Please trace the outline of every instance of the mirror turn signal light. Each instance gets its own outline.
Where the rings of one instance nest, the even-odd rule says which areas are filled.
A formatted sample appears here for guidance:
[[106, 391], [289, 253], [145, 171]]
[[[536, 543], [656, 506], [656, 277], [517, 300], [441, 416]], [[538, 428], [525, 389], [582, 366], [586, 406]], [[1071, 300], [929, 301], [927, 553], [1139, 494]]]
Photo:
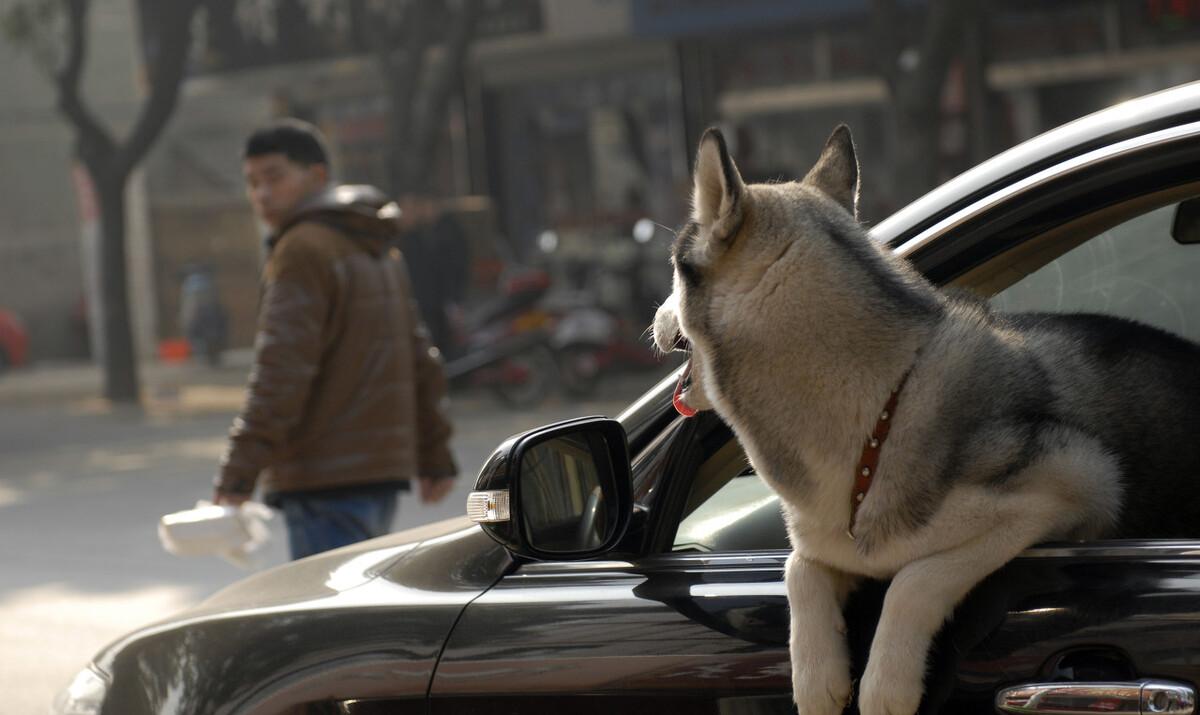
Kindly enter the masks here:
[[467, 498], [466, 511], [468, 518], [477, 523], [498, 523], [510, 521], [510, 495], [508, 490], [491, 490], [489, 491], [475, 491], [470, 493]]

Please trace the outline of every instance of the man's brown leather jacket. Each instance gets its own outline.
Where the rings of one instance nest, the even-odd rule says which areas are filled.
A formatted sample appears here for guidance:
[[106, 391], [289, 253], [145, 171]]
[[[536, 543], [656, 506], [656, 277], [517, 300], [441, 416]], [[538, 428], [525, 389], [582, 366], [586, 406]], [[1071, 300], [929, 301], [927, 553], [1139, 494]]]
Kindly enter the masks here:
[[258, 322], [254, 364], [242, 413], [235, 421], [215, 485], [220, 493], [246, 495], [260, 485], [265, 493], [317, 490], [409, 480], [414, 477], [451, 478], [457, 471], [447, 443], [452, 429], [445, 413], [446, 382], [437, 350], [430, 344], [412, 298], [407, 270], [399, 251], [387, 243], [396, 233], [396, 209], [376, 189], [344, 186], [321, 193], [306, 202], [270, 242]]

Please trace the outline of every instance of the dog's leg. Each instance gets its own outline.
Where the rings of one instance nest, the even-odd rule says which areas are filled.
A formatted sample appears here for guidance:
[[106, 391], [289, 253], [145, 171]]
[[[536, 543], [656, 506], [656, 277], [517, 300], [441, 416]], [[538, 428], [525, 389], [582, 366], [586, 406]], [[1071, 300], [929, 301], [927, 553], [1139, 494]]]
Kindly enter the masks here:
[[855, 583], [850, 576], [803, 557], [793, 552], [787, 563], [785, 577], [790, 613], [790, 655], [792, 667], [793, 698], [800, 715], [836, 715], [842, 712], [849, 700], [851, 692], [850, 666], [843, 609], [846, 597]]
[[898, 572], [888, 589], [860, 689], [859, 705], [862, 715], [913, 715], [919, 706], [922, 696], [928, 649], [934, 636], [961, 600], [978, 582], [1016, 556], [1029, 545], [1041, 539], [1045, 531], [1047, 520], [1028, 519], [996, 528], [956, 548], [913, 561]]

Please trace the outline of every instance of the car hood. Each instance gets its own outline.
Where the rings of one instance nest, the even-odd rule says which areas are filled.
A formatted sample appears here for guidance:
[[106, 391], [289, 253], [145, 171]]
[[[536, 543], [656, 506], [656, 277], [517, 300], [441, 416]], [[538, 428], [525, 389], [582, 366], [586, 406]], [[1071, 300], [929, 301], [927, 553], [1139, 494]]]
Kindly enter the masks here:
[[158, 712], [180, 698], [224, 702], [236, 712], [278, 711], [292, 704], [291, 698], [332, 699], [373, 693], [378, 696], [418, 696], [424, 694], [440, 649], [463, 608], [513, 567], [510, 555], [467, 519], [459, 517], [338, 549], [264, 571], [232, 585], [177, 616], [140, 629], [105, 648], [94, 660], [95, 668], [110, 677], [111, 687], [103, 712]]
[[476, 592], [491, 585], [507, 565], [507, 558], [495, 558], [503, 549], [487, 538], [477, 526], [464, 517], [456, 517], [333, 550], [254, 574], [219, 591], [181, 616], [196, 616], [308, 602], [328, 598], [355, 588], [381, 576], [401, 585], [421, 585], [429, 589], [462, 588]]

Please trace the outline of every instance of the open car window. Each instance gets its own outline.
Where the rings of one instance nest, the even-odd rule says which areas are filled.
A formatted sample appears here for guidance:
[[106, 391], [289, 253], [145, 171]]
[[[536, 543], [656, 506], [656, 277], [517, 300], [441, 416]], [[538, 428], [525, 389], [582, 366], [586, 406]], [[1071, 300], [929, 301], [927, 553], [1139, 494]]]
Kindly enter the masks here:
[[673, 544], [673, 550], [710, 552], [788, 548], [788, 540], [780, 510], [779, 497], [762, 478], [748, 468], [726, 482], [707, 500], [699, 504], [681, 522]]
[[[996, 309], [1014, 312], [1086, 312], [1113, 315], [1143, 322], [1200, 342], [1200, 212], [1188, 194], [1175, 193], [1145, 197], [1121, 206], [1111, 207], [1036, 238], [974, 270], [958, 283], [990, 296]], [[672, 550], [709, 552], [789, 548], [778, 497], [749, 465], [743, 451], [726, 427], [703, 434], [701, 454], [672, 544]]]
[[671, 547], [673, 551], [689, 551], [710, 552], [788, 548], [788, 541], [781, 514], [778, 496], [750, 466], [743, 450], [728, 428], [714, 419], [712, 426], [703, 430], [697, 443], [701, 452], [698, 465], [694, 472]]
[[1090, 312], [1106, 314], [1140, 321], [1196, 341], [1200, 339], [1200, 243], [1181, 243], [1191, 234], [1193, 220], [1186, 204], [1175, 203], [1145, 213], [1113, 226], [1030, 273], [992, 298], [995, 308], [1006, 311]]

